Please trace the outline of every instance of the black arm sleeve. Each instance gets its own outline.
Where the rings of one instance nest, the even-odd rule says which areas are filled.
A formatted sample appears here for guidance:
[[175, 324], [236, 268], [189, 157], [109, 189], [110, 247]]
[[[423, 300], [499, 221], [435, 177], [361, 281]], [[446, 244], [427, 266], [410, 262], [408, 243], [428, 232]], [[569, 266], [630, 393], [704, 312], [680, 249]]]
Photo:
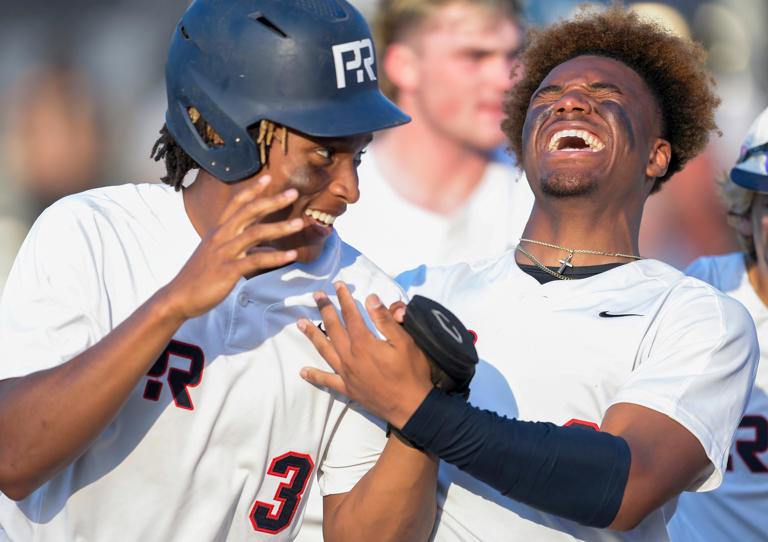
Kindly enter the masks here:
[[551, 423], [521, 421], [504, 417], [492, 412], [474, 407], [459, 396], [450, 396], [434, 388], [401, 430], [404, 435], [420, 446], [461, 469], [507, 496], [541, 510], [594, 527], [607, 527], [618, 513], [628, 477], [631, 460], [629, 447], [625, 440], [616, 436], [583, 428], [558, 426]]

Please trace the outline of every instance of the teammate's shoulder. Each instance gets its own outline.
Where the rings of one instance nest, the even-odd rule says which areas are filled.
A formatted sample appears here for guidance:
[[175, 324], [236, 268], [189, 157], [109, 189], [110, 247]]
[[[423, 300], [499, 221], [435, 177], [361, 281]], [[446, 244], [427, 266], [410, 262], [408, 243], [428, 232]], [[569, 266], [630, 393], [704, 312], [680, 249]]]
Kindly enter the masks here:
[[627, 287], [635, 286], [650, 290], [666, 291], [683, 285], [692, 280], [682, 270], [665, 262], [651, 258], [647, 258], [631, 262], [625, 265], [620, 266], [604, 274], [608, 276], [618, 276], [617, 285]]
[[114, 208], [128, 208], [142, 201], [145, 205], [149, 199], [166, 198], [173, 192], [173, 188], [167, 185], [152, 183], [127, 183], [120, 185], [114, 185], [94, 188], [81, 192], [65, 196], [50, 206], [45, 212], [60, 212], [75, 211], [82, 212], [88, 209], [94, 212]]
[[411, 295], [416, 293], [436, 299], [445, 299], [453, 292], [465, 292], [477, 285], [485, 287], [499, 280], [506, 280], [510, 275], [510, 265], [516, 265], [514, 258], [514, 251], [510, 250], [499, 257], [483, 259], [471, 262], [462, 262], [444, 266], [430, 266], [422, 265], [410, 270], [404, 271], [396, 277], [397, 282]]
[[[670, 281], [667, 297], [670, 304], [682, 307], [685, 311], [703, 314], [707, 311], [720, 315], [723, 325], [736, 323], [742, 321], [751, 323], [751, 318], [747, 310], [741, 302], [724, 292], [717, 280], [713, 281], [702, 280], [702, 278], [678, 271], [679, 275]], [[707, 266], [712, 269], [734, 266], [738, 261], [737, 255], [725, 255], [723, 256], [711, 257], [701, 261], [698, 265]]]
[[709, 284], [695, 277], [687, 275], [681, 270], [664, 262], [653, 259], [644, 259], [620, 267], [613, 271], [619, 271], [619, 275], [623, 275], [623, 281], [616, 284], [620, 286], [625, 287], [635, 286], [656, 295], [662, 296], [669, 301], [703, 296], [724, 295], [721, 291]]
[[740, 252], [726, 254], [700, 257], [695, 260], [686, 268], [685, 273], [690, 276], [698, 278], [726, 292], [736, 289], [742, 281], [746, 271], [745, 258], [745, 254]]
[[386, 301], [393, 298], [404, 298], [404, 291], [397, 283], [394, 278], [386, 273], [371, 260], [358, 250], [342, 240], [335, 234], [328, 242], [338, 242], [340, 253], [339, 271], [336, 278], [353, 285], [363, 291], [365, 295], [372, 293], [377, 293]]
[[133, 224], [144, 221], [149, 226], [149, 221], [168, 220], [167, 215], [176, 216], [180, 211], [168, 213], [169, 209], [183, 208], [178, 199], [172, 204], [172, 198], [180, 198], [179, 194], [173, 195], [173, 188], [166, 185], [142, 184], [130, 184], [100, 187], [63, 197], [45, 209], [37, 219], [31, 230], [42, 234], [47, 231], [55, 238], [65, 233], [70, 237], [73, 231], [77, 231], [86, 236], [97, 235], [97, 231], [123, 224], [129, 227]]

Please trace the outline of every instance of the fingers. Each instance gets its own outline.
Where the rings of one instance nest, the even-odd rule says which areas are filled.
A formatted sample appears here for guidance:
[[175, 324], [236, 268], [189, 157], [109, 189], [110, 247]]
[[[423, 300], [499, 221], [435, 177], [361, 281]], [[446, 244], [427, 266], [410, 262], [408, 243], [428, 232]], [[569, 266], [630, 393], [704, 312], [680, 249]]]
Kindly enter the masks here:
[[310, 383], [320, 386], [323, 386], [342, 394], [348, 397], [347, 389], [341, 377], [337, 374], [331, 373], [312, 367], [303, 367], [299, 375]]
[[335, 307], [328, 298], [324, 292], [318, 291], [313, 296], [321, 315], [327, 335], [333, 344], [340, 357], [349, 352], [350, 344], [349, 336], [345, 327], [341, 321]]
[[298, 252], [295, 250], [279, 251], [274, 249], [265, 249], [257, 248], [250, 252], [244, 257], [237, 262], [237, 276], [246, 276], [260, 269], [270, 269], [284, 266], [294, 261], [298, 256]]
[[301, 230], [306, 226], [305, 221], [301, 218], [293, 218], [295, 219], [269, 223], [260, 223], [254, 224], [245, 229], [242, 233], [232, 240], [235, 252], [239, 254], [250, 253], [250, 249], [257, 246], [264, 241], [277, 239], [288, 236]]
[[398, 324], [402, 324], [406, 310], [406, 304], [401, 301], [396, 301], [390, 305], [389, 310], [390, 313]]
[[343, 371], [340, 357], [333, 343], [326, 337], [324, 333], [315, 326], [306, 318], [302, 318], [297, 323], [297, 327], [307, 336], [323, 359], [338, 373]]
[[[366, 299], [366, 309], [372, 321], [376, 327], [382, 334], [386, 338], [391, 341], [400, 337], [405, 333], [403, 329], [395, 319], [393, 315], [381, 301], [379, 297], [375, 294], [371, 294]], [[401, 312], [404, 314], [404, 304]], [[396, 303], [391, 306], [396, 306]]]
[[[317, 351], [337, 373], [342, 371], [341, 361], [332, 342], [316, 327], [308, 319], [302, 318], [297, 323], [297, 325], [304, 335], [308, 337]], [[312, 367], [303, 367], [300, 373], [301, 377], [313, 384], [326, 387], [342, 394], [348, 396], [348, 391], [342, 378], [339, 374], [335, 374]]]
[[373, 336], [367, 326], [363, 317], [360, 313], [358, 306], [349, 289], [345, 283], [341, 281], [337, 281], [334, 285], [338, 297], [342, 315], [348, 331], [350, 335], [361, 339], [367, 335]]
[[218, 224], [221, 225], [231, 218], [244, 204], [256, 198], [263, 193], [271, 181], [271, 175], [264, 175], [254, 183], [235, 195], [227, 204], [219, 217]]
[[233, 234], [239, 234], [247, 228], [255, 223], [259, 223], [266, 216], [282, 209], [290, 205], [295, 202], [299, 195], [296, 189], [292, 188], [271, 196], [260, 195], [255, 198], [243, 202], [240, 207], [229, 220], [234, 230]]
[[274, 195], [265, 195], [266, 188], [272, 177], [264, 176], [252, 185], [235, 194], [227, 204], [219, 218], [218, 223], [220, 227], [228, 226], [228, 236], [231, 237], [240, 233], [252, 224], [269, 214], [284, 208], [293, 203], [298, 197], [298, 191], [292, 188]]

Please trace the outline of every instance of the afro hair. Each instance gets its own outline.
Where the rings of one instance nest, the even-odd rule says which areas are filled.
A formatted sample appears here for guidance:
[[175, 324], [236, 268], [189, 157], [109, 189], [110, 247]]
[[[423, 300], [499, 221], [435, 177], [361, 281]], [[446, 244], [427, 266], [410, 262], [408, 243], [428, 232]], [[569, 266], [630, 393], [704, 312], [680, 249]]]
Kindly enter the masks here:
[[705, 53], [699, 45], [674, 35], [655, 23], [643, 20], [620, 4], [616, 4], [598, 11], [583, 11], [573, 18], [545, 27], [528, 29], [528, 44], [522, 55], [523, 76], [504, 102], [504, 110], [507, 116], [501, 125], [509, 141], [509, 149], [516, 155], [518, 164], [522, 163], [522, 131], [531, 97], [545, 77], [557, 66], [568, 60], [585, 54], [606, 56], [622, 62], [635, 71], [643, 78], [654, 95], [661, 113], [662, 135], [671, 145], [672, 155], [666, 175], [658, 178], [653, 191], [659, 190], [661, 184], [678, 171], [707, 145], [710, 131], [718, 131], [714, 119], [714, 110], [720, 102], [713, 89], [715, 83], [705, 66]]

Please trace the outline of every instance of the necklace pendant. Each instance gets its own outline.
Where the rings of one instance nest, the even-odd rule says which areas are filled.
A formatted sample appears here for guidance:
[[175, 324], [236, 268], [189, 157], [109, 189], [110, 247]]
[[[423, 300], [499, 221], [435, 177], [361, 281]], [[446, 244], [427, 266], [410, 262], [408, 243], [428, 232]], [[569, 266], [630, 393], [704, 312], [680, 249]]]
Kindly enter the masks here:
[[565, 260], [559, 259], [558, 261], [562, 264], [560, 268], [558, 269], [558, 273], [561, 274], [564, 272], [567, 267], [573, 267], [573, 263], [572, 265], [571, 261], [574, 253], [571, 251]]

